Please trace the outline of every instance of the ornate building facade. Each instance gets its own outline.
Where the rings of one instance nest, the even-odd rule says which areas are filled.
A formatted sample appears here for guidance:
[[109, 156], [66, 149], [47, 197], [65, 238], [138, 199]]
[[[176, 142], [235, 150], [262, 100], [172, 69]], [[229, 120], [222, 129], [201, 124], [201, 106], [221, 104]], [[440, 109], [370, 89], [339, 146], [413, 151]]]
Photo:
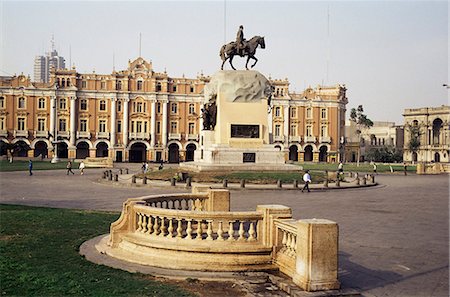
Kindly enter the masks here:
[[[449, 153], [450, 155], [450, 106], [443, 105], [439, 107], [429, 107], [413, 109], [406, 109], [403, 115], [405, 128], [404, 135], [404, 161], [411, 162], [439, 162], [446, 163], [450, 162]], [[411, 146], [411, 139], [418, 144]]]
[[[8, 77], [0, 77], [0, 133], [1, 155], [6, 154], [7, 144], [21, 144], [13, 154], [24, 157], [53, 156], [56, 147], [59, 158], [111, 157], [115, 162], [128, 161], [133, 162], [165, 160], [171, 162], [192, 161], [200, 140], [200, 120], [204, 86], [208, 83], [209, 77], [201, 75], [196, 78], [171, 78], [166, 72], [160, 73], [154, 71], [151, 63], [140, 57], [128, 64], [127, 70], [115, 71], [111, 74], [80, 74], [75, 69], [53, 70], [49, 83], [38, 83], [23, 75]], [[286, 152], [286, 159], [294, 161], [337, 161], [340, 157], [340, 140], [344, 135], [346, 98], [344, 86], [309, 88], [299, 94], [289, 92], [289, 81], [285, 80], [270, 80], [274, 87], [273, 106], [268, 114], [269, 128], [273, 145]]]

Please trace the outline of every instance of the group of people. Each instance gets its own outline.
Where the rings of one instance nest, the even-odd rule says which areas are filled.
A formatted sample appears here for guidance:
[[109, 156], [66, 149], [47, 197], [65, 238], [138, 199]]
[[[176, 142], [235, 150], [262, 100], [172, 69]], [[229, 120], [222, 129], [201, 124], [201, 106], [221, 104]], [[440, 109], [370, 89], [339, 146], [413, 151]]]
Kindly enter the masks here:
[[[72, 170], [72, 161], [69, 160], [66, 166], [67, 172], [66, 174], [69, 175], [69, 173], [75, 174]], [[85, 164], [84, 161], [81, 161], [79, 165], [80, 175], [84, 175]], [[29, 175], [32, 176], [33, 174], [33, 164], [32, 160], [29, 160], [28, 168], [29, 170]]]

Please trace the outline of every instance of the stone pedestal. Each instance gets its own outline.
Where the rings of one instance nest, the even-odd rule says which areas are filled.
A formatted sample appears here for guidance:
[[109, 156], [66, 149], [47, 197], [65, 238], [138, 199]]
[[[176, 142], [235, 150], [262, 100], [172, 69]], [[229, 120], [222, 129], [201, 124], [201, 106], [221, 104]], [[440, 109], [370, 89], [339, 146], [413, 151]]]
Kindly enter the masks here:
[[190, 168], [196, 170], [257, 170], [299, 170], [294, 166], [285, 164], [284, 153], [269, 143], [268, 110], [268, 96], [271, 90], [270, 82], [260, 73], [256, 71], [219, 71], [213, 75], [210, 81], [205, 87], [204, 106], [214, 105], [216, 127], [210, 130], [202, 130], [200, 136], [200, 148], [194, 152], [194, 162], [181, 163], [182, 167]]

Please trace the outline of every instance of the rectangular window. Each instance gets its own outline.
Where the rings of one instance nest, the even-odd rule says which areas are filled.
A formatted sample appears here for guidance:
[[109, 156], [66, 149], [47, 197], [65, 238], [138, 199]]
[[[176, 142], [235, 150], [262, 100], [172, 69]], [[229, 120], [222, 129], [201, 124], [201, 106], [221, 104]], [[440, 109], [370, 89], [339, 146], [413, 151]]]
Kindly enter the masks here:
[[312, 108], [307, 108], [306, 111], [306, 118], [311, 119], [312, 117]]
[[281, 125], [277, 124], [276, 126], [275, 124], [275, 130], [274, 132], [275, 136], [280, 136], [281, 134]]
[[99, 132], [106, 132], [106, 120], [99, 120]]
[[142, 127], [142, 121], [136, 121], [136, 131], [137, 133], [141, 133], [143, 132]]
[[26, 119], [22, 117], [18, 117], [20, 118], [17, 118], [17, 127], [19, 131], [24, 131], [25, 129], [25, 121]]
[[106, 89], [106, 82], [105, 81], [101, 81], [101, 89], [104, 89], [102, 90]]
[[327, 109], [326, 108], [322, 108], [321, 111], [321, 119], [326, 119], [327, 117]]
[[171, 106], [171, 113], [173, 114], [177, 114], [177, 110], [178, 108], [177, 103], [172, 103]]
[[170, 131], [170, 133], [174, 133], [172, 134], [178, 133], [178, 126], [177, 122], [171, 122]]
[[143, 89], [143, 81], [139, 80], [138, 82], [137, 80], [137, 90], [139, 91]]
[[81, 119], [80, 122], [80, 131], [83, 132], [87, 132], [87, 120], [85, 119]]
[[290, 117], [292, 118], [296, 118], [297, 116], [297, 108], [293, 107], [291, 107], [290, 110]]
[[173, 92], [177, 92], [177, 86], [175, 85], [173, 85]]
[[82, 88], [86, 88], [87, 86], [87, 82], [86, 81], [82, 81], [82, 85], [81, 86]]
[[188, 134], [195, 134], [195, 123], [189, 123], [188, 126]]
[[162, 90], [162, 86], [160, 82], [159, 81], [156, 85], [156, 92], [160, 92]]
[[322, 137], [326, 137], [328, 133], [327, 132], [327, 126], [321, 126], [321, 132], [320, 136]]
[[117, 112], [121, 112], [122, 110], [122, 101], [117, 101]]
[[66, 99], [62, 98], [60, 99], [59, 100], [59, 109], [64, 110], [65, 110], [67, 106], [66, 101]]
[[281, 113], [281, 107], [275, 107], [275, 115], [276, 117], [280, 117]]
[[195, 113], [195, 104], [189, 104], [189, 114], [191, 115]]
[[141, 102], [137, 102], [136, 107], [136, 112], [140, 113], [143, 112], [143, 103]]
[[66, 130], [66, 119], [59, 119], [59, 131], [61, 131], [65, 132]]
[[159, 101], [157, 104], [157, 113], [160, 114], [161, 114], [161, 104]]
[[38, 109], [45, 109], [45, 98], [39, 98], [38, 105]]
[[87, 100], [85, 99], [81, 99], [80, 102], [80, 110], [86, 111], [87, 109]]
[[117, 81], [116, 84], [116, 90], [122, 90], [122, 82], [121, 81]]
[[307, 137], [311, 137], [312, 135], [312, 126], [308, 125], [306, 127], [306, 135]]
[[43, 118], [38, 118], [37, 132], [38, 131], [45, 131], [45, 119]]
[[159, 122], [156, 122], [156, 134], [161, 134], [161, 122], [157, 121]]
[[0, 119], [0, 130], [3, 131], [7, 129], [5, 129], [6, 127], [5, 122], [5, 118], [3, 117], [2, 117]]
[[290, 135], [293, 136], [297, 136], [297, 125], [291, 125], [290, 128]]
[[106, 102], [105, 100], [101, 100], [99, 104], [99, 107], [100, 111], [106, 111]]
[[0, 108], [3, 108], [1, 109], [5, 108], [5, 98], [4, 97], [0, 97]]
[[121, 133], [122, 131], [122, 123], [120, 119], [118, 122], [117, 120], [117, 133]]
[[194, 91], [194, 87], [192, 84], [190, 87], [190, 92], [193, 93]]

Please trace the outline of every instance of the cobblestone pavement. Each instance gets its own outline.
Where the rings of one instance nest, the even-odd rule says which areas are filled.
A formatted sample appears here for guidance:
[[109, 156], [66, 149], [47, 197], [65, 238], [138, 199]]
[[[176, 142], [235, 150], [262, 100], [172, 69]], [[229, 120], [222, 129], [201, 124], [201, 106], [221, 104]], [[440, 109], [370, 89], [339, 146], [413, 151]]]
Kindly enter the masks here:
[[[294, 218], [325, 218], [338, 222], [340, 230], [340, 267], [339, 276], [343, 288], [353, 288], [361, 292], [365, 296], [449, 296], [449, 175], [428, 176], [408, 175], [378, 175], [377, 180], [382, 186], [363, 189], [349, 189], [332, 191], [304, 193], [297, 191], [275, 191], [268, 190], [232, 191], [232, 210], [254, 210], [257, 204], [281, 204], [292, 207]], [[94, 182], [100, 177], [101, 169], [88, 169], [83, 177], [78, 174], [67, 176], [65, 170], [43, 171], [35, 171], [33, 176], [28, 176], [26, 172], [18, 172], [0, 173], [0, 202], [39, 206], [120, 211], [123, 201], [127, 198], [162, 193], [187, 192], [181, 188], [169, 188], [115, 187]]]

